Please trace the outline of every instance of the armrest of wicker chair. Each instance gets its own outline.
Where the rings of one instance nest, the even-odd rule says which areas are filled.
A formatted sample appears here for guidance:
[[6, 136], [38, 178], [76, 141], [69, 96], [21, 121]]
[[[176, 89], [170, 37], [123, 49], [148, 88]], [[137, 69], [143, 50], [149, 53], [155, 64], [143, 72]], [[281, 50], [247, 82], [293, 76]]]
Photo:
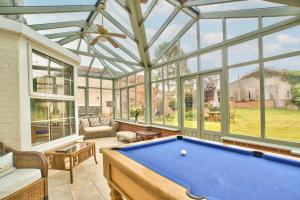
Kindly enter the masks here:
[[48, 163], [46, 158], [43, 154], [39, 152], [29, 151], [13, 151], [13, 161], [16, 168], [31, 168], [40, 169], [41, 171], [42, 177], [48, 177]]

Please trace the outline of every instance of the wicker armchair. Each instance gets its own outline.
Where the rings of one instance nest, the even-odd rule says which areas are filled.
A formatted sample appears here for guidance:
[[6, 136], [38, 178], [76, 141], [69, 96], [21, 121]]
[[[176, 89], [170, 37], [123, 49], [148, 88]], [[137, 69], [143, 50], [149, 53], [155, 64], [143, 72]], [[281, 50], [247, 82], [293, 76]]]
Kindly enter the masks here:
[[13, 152], [13, 158], [14, 166], [18, 169], [30, 168], [33, 169], [40, 169], [42, 177], [38, 180], [28, 185], [22, 189], [4, 198], [4, 200], [29, 200], [27, 199], [33, 200], [48, 199], [48, 165], [47, 161], [45, 157], [42, 153], [38, 152], [28, 151], [16, 151], [6, 146], [1, 142], [0, 143], [0, 155], [4, 155], [10, 152]]

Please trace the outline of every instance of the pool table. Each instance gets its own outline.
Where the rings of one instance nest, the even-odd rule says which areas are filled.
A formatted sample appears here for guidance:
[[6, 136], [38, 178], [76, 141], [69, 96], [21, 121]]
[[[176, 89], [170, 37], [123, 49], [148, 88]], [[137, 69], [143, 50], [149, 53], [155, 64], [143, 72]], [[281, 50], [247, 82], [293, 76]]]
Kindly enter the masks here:
[[[121, 200], [123, 196], [130, 200], [175, 200], [196, 199], [221, 200], [300, 200], [300, 160], [273, 154], [256, 151], [249, 149], [232, 146], [214, 142], [205, 141], [183, 136], [175, 136], [111, 148], [100, 149], [103, 154], [104, 175], [108, 181], [112, 193], [110, 193], [112, 200]], [[182, 155], [182, 150], [186, 150], [186, 155]]]

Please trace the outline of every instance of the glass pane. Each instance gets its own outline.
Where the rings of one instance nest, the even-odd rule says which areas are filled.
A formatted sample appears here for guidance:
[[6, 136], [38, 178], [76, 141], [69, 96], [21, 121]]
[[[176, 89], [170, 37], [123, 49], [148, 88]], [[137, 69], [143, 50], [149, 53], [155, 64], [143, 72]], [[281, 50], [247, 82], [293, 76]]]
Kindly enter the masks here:
[[25, 14], [24, 16], [26, 19], [28, 25], [37, 24], [42, 24], [59, 22], [70, 21], [86, 20], [88, 17], [90, 13], [91, 12], [69, 12], [67, 13], [56, 13], [38, 14]]
[[77, 50], [77, 48], [79, 43], [79, 39], [78, 39], [76, 40], [75, 40], [71, 42], [64, 45], [63, 46], [63, 47], [72, 49]]
[[25, 0], [24, 2], [24, 6], [51, 6], [68, 5], [96, 5], [94, 4], [98, 1], [96, 0], [85, 0], [83, 4], [82, 0], [66, 0], [62, 1], [52, 0], [48, 1], [50, 0], [45, 1], [43, 0]]
[[136, 101], [137, 107], [141, 109], [141, 112], [138, 118], [139, 123], [140, 122], [144, 122], [145, 121], [144, 117], [145, 107], [144, 109], [145, 103], [145, 98], [144, 85], [138, 85], [136, 88], [136, 94], [137, 100]]
[[[43, 35], [48, 34], [60, 33], [65, 32], [78, 31], [79, 33], [80, 29], [79, 27], [66, 27], [65, 28], [61, 28], [49, 29], [36, 31], [39, 33]], [[60, 38], [58, 39], [62, 39], [64, 38]]]
[[179, 12], [173, 19], [169, 25], [167, 27], [157, 39], [154, 43], [150, 48], [150, 55], [151, 59], [157, 58], [160, 54], [165, 48], [167, 46], [168, 46], [171, 41], [182, 29], [188, 22], [191, 18], [183, 12]]
[[48, 91], [49, 75], [48, 68], [48, 64], [49, 60], [48, 60], [47, 56], [44, 55], [37, 52], [33, 51], [32, 56], [32, 69], [33, 87], [33, 91], [36, 92], [43, 93], [47, 93]]
[[127, 78], [125, 77], [121, 79], [120, 85], [121, 89], [122, 87], [126, 87], [127, 83], [125, 82], [127, 82]]
[[113, 84], [112, 80], [106, 80], [102, 79], [102, 88], [112, 89], [113, 88]]
[[176, 64], [171, 64], [164, 67], [163, 69], [164, 71], [163, 70], [164, 74], [164, 79], [166, 79], [173, 78], [177, 76], [177, 64], [175, 63]]
[[78, 107], [78, 116], [81, 117], [86, 116], [85, 107], [85, 89], [79, 88], [77, 90], [77, 94], [76, 98]]
[[89, 67], [91, 63], [92, 59], [92, 57], [79, 55], [79, 56], [81, 60], [80, 61], [80, 65], [82, 66]]
[[227, 31], [227, 39], [230, 39], [241, 35], [258, 29], [258, 18], [229, 18], [231, 19], [226, 19]]
[[183, 83], [183, 92], [184, 102], [183, 102], [184, 126], [186, 128], [192, 128], [196, 129], [197, 127], [197, 83], [196, 79], [190, 79], [188, 80], [184, 80]]
[[101, 104], [101, 93], [100, 89], [97, 89], [89, 88], [89, 115], [98, 115], [100, 114]]
[[[180, 41], [179, 41], [175, 43], [168, 51], [163, 54], [159, 61], [159, 63], [164, 62], [175, 59], [176, 58], [182, 55], [183, 55], [183, 51], [181, 46]], [[168, 45], [168, 43], [164, 43], [160, 45], [157, 48], [157, 57]]]
[[295, 16], [284, 16], [282, 17], [263, 17], [263, 27], [269, 26], [280, 22], [294, 17]]
[[163, 124], [163, 90], [163, 86], [162, 82], [152, 83], [152, 122], [155, 123], [159, 124]]
[[86, 85], [86, 78], [84, 77], [77, 77], [77, 84], [78, 86], [85, 87]]
[[89, 87], [93, 87], [100, 88], [100, 81], [102, 80], [94, 78], [89, 78]]
[[135, 85], [135, 80], [136, 82], [135, 77], [135, 75], [130, 75], [132, 76], [128, 76], [128, 86]]
[[165, 81], [164, 84], [164, 104], [165, 104], [164, 108], [165, 124], [167, 125], [174, 126], [178, 126], [178, 112], [177, 89], [177, 83], [175, 80], [171, 80], [169, 81]]
[[177, 54], [183, 55], [190, 52], [197, 50], [197, 24], [195, 23], [179, 40], [179, 47], [177, 51], [179, 51], [179, 53]]
[[202, 6], [198, 6], [198, 7], [200, 10], [200, 12], [204, 12], [221, 11], [235, 10], [246, 9], [265, 8], [270, 7], [274, 7], [283, 6], [285, 5], [280, 4], [262, 1], [252, 0], [249, 0], [245, 1], [240, 1], [227, 3], [217, 4], [208, 5]]
[[260, 122], [260, 90], [259, 69], [257, 65], [250, 65], [252, 66], [247, 66], [235, 68], [229, 70], [229, 89], [230, 123], [230, 133], [235, 134], [257, 137], [260, 137]]
[[144, 71], [140, 72], [139, 71], [136, 75], [136, 78], [137, 84], [144, 83]]
[[222, 50], [216, 50], [218, 51], [211, 52], [200, 56], [200, 60], [201, 62], [200, 67], [201, 71], [209, 70], [211, 69], [218, 68], [222, 67]]
[[145, 26], [145, 30], [148, 42], [149, 41], [150, 41], [155, 34], [167, 19], [175, 8], [175, 7], [166, 1], [157, 1], [157, 5], [155, 6], [150, 14], [146, 20], [144, 24]]
[[131, 87], [133, 88], [129, 88], [129, 105], [130, 115], [130, 119], [134, 120], [135, 119], [134, 112], [135, 107], [136, 109], [135, 102], [135, 87]]
[[54, 94], [64, 95], [64, 83], [63, 72], [64, 70], [61, 62], [55, 59], [50, 58], [50, 63], [49, 70], [50, 68], [49, 86], [49, 93]]
[[113, 91], [111, 90], [102, 89], [102, 110], [101, 117], [112, 117], [113, 98]]
[[300, 25], [294, 27], [278, 32], [268, 35], [267, 35], [263, 37], [263, 41], [264, 57], [267, 57], [274, 56], [295, 51], [299, 51], [300, 49]]
[[220, 75], [210, 75], [212, 76], [207, 76], [203, 77], [203, 81], [204, 101], [204, 130], [219, 132], [221, 131], [221, 112], [220, 107], [221, 101], [220, 80]]
[[264, 63], [265, 69], [265, 90], [266, 124], [266, 138], [300, 143], [300, 64], [300, 56], [287, 58]]
[[151, 70], [151, 81], [157, 81], [162, 79], [162, 68], [159, 68]]
[[46, 142], [48, 142], [50, 134], [49, 133], [49, 124], [48, 117], [49, 119], [48, 106], [48, 100], [31, 99], [31, 126], [32, 140], [32, 144], [38, 144]]
[[128, 119], [128, 102], [127, 93], [127, 89], [122, 89], [121, 92], [121, 100], [122, 106], [121, 104], [122, 108], [121, 106], [122, 112], [122, 119]]
[[235, 45], [228, 48], [228, 62], [230, 65], [234, 64], [241, 63], [258, 59], [258, 39], [253, 39], [255, 40], [252, 40]]
[[121, 111], [120, 96], [120, 90], [116, 90], [116, 100], [115, 115], [117, 116], [114, 116], [118, 119], [122, 118], [121, 117]]
[[223, 41], [223, 35], [222, 24], [222, 20], [220, 19], [201, 19], [200, 21], [199, 19], [200, 27], [200, 48], [203, 48], [214, 44], [219, 43]]
[[179, 62], [180, 74], [182, 75], [198, 72], [198, 70], [197, 57], [192, 57], [194, 58], [190, 58], [190, 59]]

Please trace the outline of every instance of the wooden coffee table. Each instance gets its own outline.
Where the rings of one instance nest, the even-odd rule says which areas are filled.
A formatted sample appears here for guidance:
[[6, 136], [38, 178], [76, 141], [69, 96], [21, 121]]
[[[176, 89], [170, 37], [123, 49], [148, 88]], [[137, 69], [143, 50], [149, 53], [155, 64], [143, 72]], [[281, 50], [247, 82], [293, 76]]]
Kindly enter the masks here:
[[147, 131], [136, 131], [136, 136], [138, 141], [139, 139], [139, 138], [143, 140], [146, 140], [160, 137], [161, 134], [159, 132]]
[[49, 163], [49, 169], [64, 170], [69, 171], [70, 173], [70, 179], [71, 185], [73, 182], [73, 168], [77, 166], [84, 161], [93, 156], [94, 156], [95, 163], [98, 164], [96, 157], [95, 144], [94, 142], [73, 142], [73, 143], [66, 145], [50, 151], [46, 152], [45, 155]]

